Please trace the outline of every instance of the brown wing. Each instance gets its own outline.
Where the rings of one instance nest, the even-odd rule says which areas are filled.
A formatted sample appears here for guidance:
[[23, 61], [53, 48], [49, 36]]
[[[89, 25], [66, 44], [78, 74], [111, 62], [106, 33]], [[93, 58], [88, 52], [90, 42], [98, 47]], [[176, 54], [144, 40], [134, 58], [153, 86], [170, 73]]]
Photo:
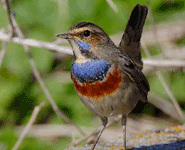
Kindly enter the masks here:
[[128, 22], [124, 33], [120, 43], [119, 45], [119, 49], [125, 52], [131, 59], [135, 61], [140, 70], [142, 70], [143, 64], [141, 58], [140, 41], [143, 28], [146, 18], [148, 12], [148, 8], [139, 4], [137, 4], [134, 8], [131, 14], [130, 18]]
[[147, 101], [147, 97], [149, 90], [150, 92], [150, 88], [147, 78], [145, 76], [135, 63], [135, 62], [130, 59], [124, 52], [121, 52], [117, 55], [119, 55], [118, 62], [121, 67], [123, 72], [127, 74], [132, 79], [137, 85], [139, 89], [142, 94], [144, 99], [142, 99], [143, 102]]

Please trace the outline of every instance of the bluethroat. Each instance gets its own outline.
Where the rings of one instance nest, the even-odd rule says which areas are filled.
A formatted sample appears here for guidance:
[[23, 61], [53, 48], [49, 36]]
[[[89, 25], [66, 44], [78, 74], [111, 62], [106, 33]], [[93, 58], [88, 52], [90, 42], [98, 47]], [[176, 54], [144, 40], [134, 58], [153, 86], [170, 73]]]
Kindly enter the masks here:
[[81, 22], [74, 25], [68, 29], [67, 33], [62, 34], [58, 34], [55, 36], [62, 38], [67, 39], [71, 45], [73, 50], [74, 55], [74, 59], [71, 70], [71, 77], [74, 83], [75, 88], [77, 94], [85, 106], [101, 118], [103, 125], [92, 148], [94, 149], [100, 137], [108, 122], [108, 117], [113, 117], [122, 114], [123, 138], [123, 148], [126, 150], [126, 119], [127, 115], [131, 112], [136, 105], [139, 100], [146, 102], [148, 93], [150, 89], [147, 79], [141, 70], [143, 65], [141, 58], [140, 41], [143, 28], [148, 11], [147, 7], [137, 4], [134, 8], [132, 12], [119, 46], [117, 47], [102, 28], [92, 23], [86, 22]]

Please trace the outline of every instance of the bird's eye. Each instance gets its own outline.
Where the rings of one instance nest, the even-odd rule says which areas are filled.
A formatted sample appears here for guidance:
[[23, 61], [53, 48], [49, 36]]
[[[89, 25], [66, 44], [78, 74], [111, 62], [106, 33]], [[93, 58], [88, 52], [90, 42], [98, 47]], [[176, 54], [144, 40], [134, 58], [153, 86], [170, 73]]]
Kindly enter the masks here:
[[86, 37], [90, 36], [90, 31], [89, 30], [85, 30], [84, 33], [85, 38]]

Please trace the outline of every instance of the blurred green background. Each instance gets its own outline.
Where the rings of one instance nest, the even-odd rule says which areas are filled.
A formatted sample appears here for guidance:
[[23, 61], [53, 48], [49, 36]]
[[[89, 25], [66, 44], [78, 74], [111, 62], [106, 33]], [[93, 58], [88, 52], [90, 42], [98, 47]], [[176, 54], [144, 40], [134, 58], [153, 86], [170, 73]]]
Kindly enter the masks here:
[[[123, 32], [133, 7], [138, 3], [146, 6], [146, 0], [113, 0], [118, 9], [118, 14], [115, 13], [105, 0], [28, 0], [11, 0], [10, 5], [11, 9], [15, 14], [16, 19], [21, 29], [27, 38], [40, 40], [50, 42], [54, 42], [56, 39], [55, 34], [66, 32], [69, 27], [76, 23], [83, 21], [93, 22], [103, 28], [109, 35]], [[12, 148], [18, 138], [15, 132], [17, 126], [26, 125], [33, 111], [34, 107], [43, 101], [47, 102], [37, 117], [36, 124], [56, 124], [60, 125], [61, 121], [57, 117], [35, 78], [29, 63], [29, 60], [21, 45], [16, 44], [9, 42], [0, 72], [0, 148], [6, 149], [8, 150]], [[30, 47], [36, 65], [55, 101], [61, 110], [78, 125], [88, 126], [92, 127], [96, 123], [92, 121], [96, 116], [88, 110], [84, 106], [76, 95], [74, 87], [70, 80], [63, 78], [63, 71], [70, 71], [72, 61], [72, 57], [68, 56], [62, 57], [64, 56], [58, 57], [58, 54], [40, 48]], [[155, 23], [166, 22], [172, 22], [177, 17], [184, 18], [185, 14], [185, 5], [184, 1], [170, 1], [157, 0], [151, 1], [151, 5], [154, 16]], [[63, 149], [68, 147], [72, 139], [69, 137], [60, 137], [49, 140], [44, 138], [26, 138], [21, 145], [19, 149], [25, 149], [29, 150], [36, 149], [44, 150], [55, 149]], [[164, 77], [181, 106], [184, 107], [185, 97], [185, 77], [183, 69], [179, 69], [174, 72], [163, 70]], [[155, 74], [147, 75], [151, 86], [151, 90], [162, 96], [168, 98], [160, 82]], [[9, 24], [6, 12], [0, 3], [0, 29], [7, 29], [8, 24]], [[155, 115], [155, 110], [156, 108], [151, 105], [147, 105], [142, 111], [147, 114], [151, 115]], [[149, 49], [153, 55], [159, 54], [155, 46], [148, 46]], [[185, 37], [177, 42], [177, 44], [184, 46], [185, 42]], [[149, 25], [149, 19], [147, 19], [146, 26]], [[170, 6], [166, 4], [170, 2]], [[61, 123], [65, 124], [65, 120]]]

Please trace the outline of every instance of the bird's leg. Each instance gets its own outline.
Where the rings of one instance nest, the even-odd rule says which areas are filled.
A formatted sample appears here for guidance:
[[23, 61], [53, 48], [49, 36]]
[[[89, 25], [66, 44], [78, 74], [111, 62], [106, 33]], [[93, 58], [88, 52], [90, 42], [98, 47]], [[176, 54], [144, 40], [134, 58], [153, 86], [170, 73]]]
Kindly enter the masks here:
[[122, 115], [122, 119], [123, 133], [123, 147], [124, 149], [122, 150], [126, 150], [126, 125], [127, 119], [125, 115]]
[[99, 139], [105, 128], [108, 122], [108, 118], [107, 117], [103, 117], [102, 119], [101, 117], [102, 123], [103, 124], [101, 129], [97, 137], [97, 139], [94, 144], [92, 148], [92, 150], [94, 150], [96, 145], [99, 140]]

